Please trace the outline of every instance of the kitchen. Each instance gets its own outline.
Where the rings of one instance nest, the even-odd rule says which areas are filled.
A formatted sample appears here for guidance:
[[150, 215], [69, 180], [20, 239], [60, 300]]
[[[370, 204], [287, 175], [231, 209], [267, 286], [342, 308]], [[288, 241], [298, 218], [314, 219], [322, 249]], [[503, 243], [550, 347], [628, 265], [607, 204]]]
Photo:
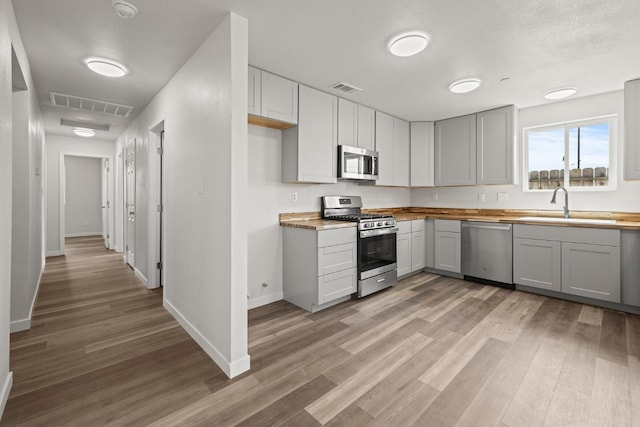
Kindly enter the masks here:
[[[196, 155], [190, 154], [188, 160], [170, 164], [185, 173], [185, 180], [176, 181], [169, 199], [173, 206], [184, 206], [194, 217], [179, 217], [199, 225], [219, 213], [209, 199], [209, 189], [217, 194], [217, 179], [223, 175], [246, 171], [249, 179], [245, 188], [239, 180], [241, 194], [245, 190], [252, 205], [232, 198], [233, 211], [238, 212], [258, 205], [260, 213], [247, 221], [243, 213], [232, 219], [223, 216], [220, 228], [214, 229], [204, 225], [204, 233], [212, 238], [228, 226], [235, 240], [222, 235], [223, 241], [210, 247], [198, 245], [185, 259], [173, 253], [168, 254], [174, 262], [170, 277], [196, 282], [209, 273], [205, 268], [190, 272], [178, 265], [194, 261], [196, 265], [211, 263], [213, 259], [197, 254], [212, 252], [221, 255], [230, 244], [234, 253], [231, 270], [221, 269], [225, 273], [216, 276], [215, 281], [240, 284], [246, 281], [246, 289], [216, 294], [204, 292], [205, 298], [214, 299], [219, 296], [233, 304], [233, 311], [243, 311], [237, 297], [249, 293], [248, 307], [257, 307], [282, 298], [282, 238], [278, 214], [290, 212], [320, 212], [320, 196], [331, 194], [362, 196], [364, 208], [421, 207], [519, 209], [562, 209], [549, 204], [550, 193], [541, 194], [524, 191], [522, 185], [523, 156], [521, 143], [515, 145], [514, 175], [520, 183], [515, 185], [422, 188], [369, 186], [350, 183], [322, 184], [282, 184], [282, 131], [249, 125], [246, 152], [241, 143], [235, 154], [214, 164], [220, 173], [209, 173], [210, 165], [204, 165]], [[549, 103], [541, 99], [543, 92], [568, 83], [558, 82], [549, 87], [535, 91], [536, 100], [519, 105], [518, 137], [525, 128], [613, 114], [618, 115], [618, 126], [612, 151], [612, 162], [617, 160], [616, 190], [598, 192], [595, 198], [592, 193], [575, 191], [571, 195], [571, 210], [602, 210], [628, 212], [636, 211], [634, 196], [639, 188], [636, 181], [622, 179], [621, 156], [625, 147], [623, 137], [624, 97], [622, 92], [623, 82], [639, 77], [628, 70], [614, 82], [594, 87], [572, 100]], [[376, 75], [393, 75], [399, 65], [395, 62], [383, 69], [372, 66], [366, 68], [378, 71], [367, 77], [372, 81], [346, 80], [364, 88], [361, 104], [411, 121], [436, 120], [484, 111], [513, 103], [498, 83], [509, 75], [494, 73], [485, 79], [483, 89], [493, 98], [489, 104], [483, 103], [472, 94], [465, 98], [448, 94], [446, 88], [449, 82], [466, 76], [460, 75], [439, 83], [449, 100], [436, 101], [425, 99], [415, 113], [406, 112], [403, 100], [409, 96], [407, 92], [394, 96], [395, 88], [386, 88], [382, 97], [389, 99], [388, 106], [366, 101], [366, 92], [379, 85]], [[146, 144], [145, 130], [156, 126], [162, 119], [163, 102], [177, 99], [176, 93], [183, 87], [173, 84], [137, 121], [118, 142], [122, 147], [124, 140], [136, 135]], [[249, 64], [294, 80], [298, 79], [321, 91], [330, 92], [327, 85], [343, 78], [338, 76], [326, 85], [310, 84], [314, 72], [305, 66], [310, 77], [302, 78], [302, 71], [289, 73], [277, 60], [268, 58], [272, 48], [252, 53]], [[198, 320], [195, 324], [221, 320], [214, 316], [191, 312], [186, 297], [168, 289], [168, 298], [178, 302], [189, 318]], [[201, 138], [206, 128], [195, 120], [183, 120], [173, 130], [175, 135]], [[222, 330], [237, 326], [243, 330], [241, 321], [222, 319], [220, 330], [206, 331], [215, 343], [225, 341], [218, 337], [229, 335]], [[422, 58], [429, 58], [429, 53], [443, 52], [436, 42], [444, 37], [433, 25], [433, 44], [426, 49]], [[205, 143], [197, 142], [194, 147], [201, 157], [214, 158], [219, 153], [207, 147]], [[195, 241], [203, 234], [203, 228], [186, 224], [186, 238]], [[236, 164], [231, 167], [223, 163], [230, 158], [236, 160], [236, 154], [248, 157], [248, 165]], [[184, 103], [178, 105], [204, 122], [207, 118], [198, 116], [201, 112]], [[503, 85], [515, 84], [525, 86], [532, 81], [519, 82], [512, 76]], [[242, 344], [231, 344], [234, 361], [240, 351]], [[176, 230], [169, 231], [171, 244], [179, 244]], [[215, 137], [226, 138], [230, 135], [208, 127]], [[349, 62], [348, 55], [335, 61], [344, 64], [346, 74]], [[204, 189], [194, 198], [190, 194], [196, 186]], [[546, 87], [550, 75], [539, 77]], [[327, 43], [339, 45], [335, 35]], [[309, 24], [308, 20], [298, 19], [302, 27]], [[625, 50], [617, 56], [632, 58]], [[180, 190], [190, 196], [175, 197]], [[288, 54], [287, 42], [279, 45]], [[569, 79], [558, 72], [558, 80]], [[244, 341], [241, 333], [233, 339]], [[259, 37], [249, 36], [249, 44]], [[387, 7], [379, 5], [384, 16]], [[388, 38], [380, 36], [383, 46]], [[299, 61], [311, 65], [315, 61]], [[181, 75], [180, 82], [189, 80]], [[148, 152], [154, 148], [149, 142]], [[359, 39], [358, 47], [365, 42]], [[461, 41], [453, 35], [450, 39]], [[384, 49], [381, 55], [389, 55]]]

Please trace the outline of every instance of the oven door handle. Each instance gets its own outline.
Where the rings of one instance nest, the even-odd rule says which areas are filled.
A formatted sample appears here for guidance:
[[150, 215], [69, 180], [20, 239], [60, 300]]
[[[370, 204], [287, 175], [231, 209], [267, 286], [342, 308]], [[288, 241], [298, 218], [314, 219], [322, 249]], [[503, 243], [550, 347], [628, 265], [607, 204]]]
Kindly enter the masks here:
[[360, 238], [365, 238], [378, 236], [390, 234], [394, 234], [400, 229], [397, 227], [389, 227], [391, 228], [386, 228], [360, 231]]

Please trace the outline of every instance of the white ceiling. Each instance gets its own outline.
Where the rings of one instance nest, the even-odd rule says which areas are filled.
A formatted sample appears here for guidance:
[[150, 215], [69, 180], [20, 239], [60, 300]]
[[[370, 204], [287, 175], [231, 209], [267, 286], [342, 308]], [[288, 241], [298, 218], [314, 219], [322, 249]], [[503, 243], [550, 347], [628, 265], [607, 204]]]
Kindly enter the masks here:
[[[12, 0], [45, 120], [46, 133], [71, 134], [72, 128], [60, 126], [60, 118], [107, 123], [112, 125], [110, 132], [98, 131], [98, 138], [114, 140], [191, 55], [230, 10], [249, 19], [249, 63], [322, 90], [341, 80], [362, 88], [363, 92], [345, 97], [408, 120], [435, 120], [510, 104], [520, 108], [546, 103], [542, 93], [558, 87], [577, 86], [579, 97], [622, 89], [624, 81], [640, 77], [640, 0], [289, 0], [129, 0], [140, 9], [137, 18], [126, 20], [117, 17], [109, 0]], [[79, 112], [49, 105], [48, 91], [51, 91], [134, 106], [133, 116], [123, 119], [96, 113]], [[432, 37], [429, 47], [417, 56], [406, 58], [393, 57], [385, 48], [392, 35], [409, 30], [425, 31]], [[88, 56], [101, 56], [120, 61], [130, 68], [131, 73], [122, 79], [108, 79], [89, 72], [81, 62]], [[484, 84], [472, 94], [456, 95], [447, 92], [449, 83], [470, 76], [480, 77]]]

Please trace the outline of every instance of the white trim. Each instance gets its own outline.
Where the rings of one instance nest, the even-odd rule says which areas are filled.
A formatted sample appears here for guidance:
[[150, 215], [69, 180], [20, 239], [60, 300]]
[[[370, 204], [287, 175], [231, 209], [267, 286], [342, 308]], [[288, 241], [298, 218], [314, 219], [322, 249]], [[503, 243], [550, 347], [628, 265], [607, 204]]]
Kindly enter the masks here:
[[185, 330], [194, 340], [224, 372], [230, 379], [250, 369], [250, 357], [248, 354], [237, 360], [230, 362], [219, 352], [217, 348], [200, 333], [166, 298], [163, 301], [163, 305]]
[[25, 331], [31, 329], [31, 317], [28, 318], [14, 321], [10, 321], [10, 333], [12, 334], [18, 332]]
[[70, 237], [89, 237], [91, 236], [102, 237], [102, 233], [99, 231], [95, 231], [93, 232], [89, 232], [71, 233], [67, 233], [65, 234], [65, 238]]
[[248, 309], [252, 309], [278, 301], [283, 300], [283, 291], [274, 293], [248, 299]]
[[149, 284], [147, 279], [140, 271], [137, 267], [134, 267], [133, 269], [136, 276], [142, 281], [145, 286], [145, 287], [149, 288]]
[[46, 256], [47, 257], [62, 256], [65, 254], [59, 250], [54, 250], [52, 251], [47, 251]]
[[13, 372], [10, 371], [8, 374], [4, 384], [0, 392], [0, 419], [1, 419], [5, 409], [6, 405], [13, 383]]

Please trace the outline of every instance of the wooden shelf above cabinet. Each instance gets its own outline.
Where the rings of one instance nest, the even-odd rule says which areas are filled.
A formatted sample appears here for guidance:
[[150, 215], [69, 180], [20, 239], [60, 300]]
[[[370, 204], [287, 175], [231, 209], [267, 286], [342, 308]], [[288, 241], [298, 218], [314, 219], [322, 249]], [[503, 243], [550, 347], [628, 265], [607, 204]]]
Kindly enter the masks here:
[[275, 120], [263, 117], [253, 115], [249, 114], [248, 117], [248, 124], [275, 129], [281, 130], [289, 128], [295, 126], [295, 124], [288, 123]]

